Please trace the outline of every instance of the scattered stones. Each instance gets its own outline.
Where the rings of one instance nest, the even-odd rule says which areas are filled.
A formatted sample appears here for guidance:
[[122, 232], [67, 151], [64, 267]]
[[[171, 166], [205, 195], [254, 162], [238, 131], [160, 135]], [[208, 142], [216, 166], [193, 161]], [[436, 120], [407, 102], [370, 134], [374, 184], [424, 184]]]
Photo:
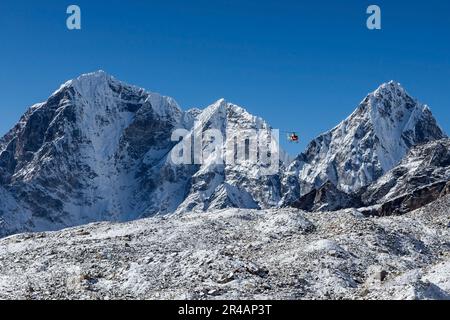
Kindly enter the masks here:
[[[446, 228], [450, 203], [450, 196], [425, 208], [400, 217], [369, 217], [362, 219], [354, 215], [351, 210], [328, 213], [308, 213], [287, 209], [259, 211], [247, 210], [227, 210], [209, 213], [173, 216], [166, 219], [152, 218], [121, 224], [96, 224], [55, 232], [26, 236], [18, 236], [0, 239], [0, 299], [150, 299], [391, 299], [395, 298], [404, 299], [438, 298], [447, 295], [448, 264], [435, 269], [441, 262], [450, 262], [450, 229]], [[233, 253], [225, 256], [224, 251]]]
[[384, 270], [383, 270], [376, 272], [374, 276], [375, 279], [381, 282], [385, 281], [386, 277], [388, 276], [388, 272]]
[[254, 275], [256, 275], [262, 278], [264, 278], [268, 276], [269, 272], [267, 269], [260, 267], [257, 265], [253, 263], [247, 263], [245, 267], [248, 272]]
[[208, 291], [208, 295], [212, 296], [216, 296], [219, 295], [220, 291], [216, 289], [213, 289]]
[[78, 231], [77, 230], [76, 235], [82, 236], [85, 236], [90, 235], [90, 232], [89, 232], [85, 230], [82, 229]]
[[223, 284], [228, 283], [234, 280], [235, 278], [235, 274], [234, 272], [230, 272], [230, 273], [224, 276], [221, 276], [217, 281], [218, 283]]

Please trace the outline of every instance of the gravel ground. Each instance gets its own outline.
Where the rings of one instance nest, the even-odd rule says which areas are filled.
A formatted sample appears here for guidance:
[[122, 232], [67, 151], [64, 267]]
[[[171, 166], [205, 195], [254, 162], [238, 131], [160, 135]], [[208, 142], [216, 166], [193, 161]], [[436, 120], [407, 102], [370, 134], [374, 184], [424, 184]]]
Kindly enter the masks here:
[[335, 212], [311, 213], [290, 209], [257, 211], [253, 210], [230, 209], [203, 214], [151, 218], [122, 224], [99, 223], [53, 232], [15, 235], [0, 240], [0, 299], [450, 299], [450, 197], [445, 197], [423, 208], [403, 216], [377, 218], [364, 216], [355, 209]]

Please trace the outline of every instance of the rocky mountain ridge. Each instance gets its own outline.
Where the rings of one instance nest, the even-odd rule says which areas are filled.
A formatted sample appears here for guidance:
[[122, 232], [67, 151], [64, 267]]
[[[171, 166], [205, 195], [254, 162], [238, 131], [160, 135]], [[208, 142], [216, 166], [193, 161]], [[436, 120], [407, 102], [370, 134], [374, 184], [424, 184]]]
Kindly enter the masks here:
[[[174, 100], [119, 81], [104, 72], [100, 71], [81, 76], [64, 84], [44, 102], [33, 106], [24, 114], [16, 126], [0, 140], [0, 236], [29, 231], [55, 230], [96, 221], [126, 221], [156, 215], [234, 208], [264, 209], [291, 206], [311, 211], [325, 211], [354, 207], [370, 206], [366, 213], [385, 214], [402, 213], [433, 200], [435, 196], [399, 210], [408, 200], [394, 200], [389, 195], [400, 191], [421, 193], [420, 189], [434, 182], [432, 195], [446, 194], [448, 177], [445, 135], [436, 122], [429, 108], [413, 99], [398, 83], [388, 82], [367, 96], [351, 116], [336, 127], [311, 142], [306, 151], [290, 163], [282, 150], [276, 155], [277, 172], [262, 174], [269, 164], [252, 162], [247, 158], [235, 163], [216, 163], [216, 156], [226, 158], [236, 138], [235, 133], [244, 130], [258, 130], [260, 140], [276, 142], [270, 132], [271, 127], [266, 121], [249, 113], [245, 109], [221, 99], [203, 110], [197, 109], [182, 111]], [[217, 129], [224, 138], [212, 156], [194, 164], [175, 164], [170, 156], [180, 141], [172, 141], [172, 134], [178, 128], [188, 133], [182, 139], [203, 135], [201, 153], [211, 146], [214, 139], [205, 135], [208, 129]], [[421, 165], [412, 176], [406, 172], [409, 165], [420, 161]], [[434, 178], [429, 181], [418, 178], [431, 171]], [[410, 149], [415, 147], [412, 156], [407, 156]]]
[[[174, 100], [119, 81], [104, 72], [100, 71], [81, 76], [64, 84], [46, 101], [30, 108], [15, 127], [0, 140], [0, 224], [0, 235], [27, 231], [52, 230], [102, 220], [125, 221], [158, 214], [167, 214], [177, 211], [208, 210], [227, 207], [241, 207], [262, 208], [276, 205], [280, 199], [277, 172], [270, 176], [260, 175], [265, 166], [244, 161], [233, 164], [218, 164], [212, 159], [193, 164], [174, 164], [170, 153], [179, 141], [172, 141], [173, 131], [184, 128], [192, 136], [197, 129], [196, 122], [201, 124], [200, 130], [217, 129], [226, 137], [217, 153], [223, 155], [229, 139], [227, 130], [236, 131], [248, 129], [260, 130], [267, 138], [271, 129], [265, 121], [250, 114], [245, 110], [222, 99], [203, 110], [194, 109], [183, 112]], [[209, 146], [205, 136], [204, 147]]]
[[299, 202], [299, 198], [323, 186], [329, 182], [340, 191], [350, 194], [358, 191], [375, 181], [401, 161], [406, 155], [411, 147], [447, 137], [434, 118], [428, 106], [424, 105], [412, 98], [400, 84], [392, 81], [382, 85], [376, 90], [368, 95], [348, 118], [331, 130], [321, 135], [310, 143], [305, 152], [301, 153], [289, 166], [283, 176], [284, 193], [283, 202], [286, 206]]

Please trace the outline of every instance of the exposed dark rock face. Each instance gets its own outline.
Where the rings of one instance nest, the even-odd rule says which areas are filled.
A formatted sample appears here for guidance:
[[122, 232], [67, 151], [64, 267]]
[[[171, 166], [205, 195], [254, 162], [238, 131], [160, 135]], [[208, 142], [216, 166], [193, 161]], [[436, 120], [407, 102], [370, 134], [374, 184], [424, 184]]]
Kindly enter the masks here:
[[378, 210], [378, 214], [382, 216], [404, 214], [414, 210], [422, 207], [432, 202], [446, 194], [443, 193], [446, 183], [445, 181], [441, 181], [433, 184], [418, 188], [414, 190], [407, 194], [398, 197], [388, 201], [382, 204], [380, 209]]
[[348, 194], [340, 190], [331, 182], [328, 182], [321, 187], [313, 190], [307, 194], [303, 196], [295, 203], [294, 203], [293, 207], [308, 211], [334, 211], [339, 210], [345, 208], [350, 208], [352, 207], [357, 208], [361, 206], [361, 203], [357, 194]]
[[450, 194], [450, 181], [449, 181], [444, 188], [441, 193], [441, 197], [443, 197]]
[[441, 139], [443, 140], [434, 141], [427, 144], [417, 146], [411, 150], [401, 163], [367, 188], [361, 195], [362, 202], [367, 206], [378, 205], [379, 208], [375, 210], [375, 214], [383, 215], [396, 214], [403, 214], [421, 207], [449, 193], [450, 185], [450, 139]]
[[[329, 186], [318, 190], [329, 194], [324, 197], [317, 197], [317, 190], [301, 198], [304, 204], [300, 208], [314, 211], [323, 206], [332, 210], [344, 208], [357, 208], [366, 215], [374, 215], [383, 216], [404, 214], [424, 206], [440, 198], [450, 194], [450, 139], [442, 139], [414, 147], [401, 162], [401, 163], [376, 181], [356, 194], [337, 193], [340, 197], [336, 197], [336, 189]], [[327, 207], [330, 202], [337, 207]]]

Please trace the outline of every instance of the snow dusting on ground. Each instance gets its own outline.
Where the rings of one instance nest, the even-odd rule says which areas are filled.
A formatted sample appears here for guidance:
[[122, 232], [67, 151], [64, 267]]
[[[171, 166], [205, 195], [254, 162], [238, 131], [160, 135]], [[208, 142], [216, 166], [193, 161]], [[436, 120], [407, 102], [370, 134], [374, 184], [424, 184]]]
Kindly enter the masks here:
[[403, 216], [377, 218], [367, 217], [352, 209], [330, 213], [308, 213], [292, 209], [253, 210], [243, 209], [228, 209], [220, 211], [150, 218], [122, 224], [98, 223], [55, 232], [16, 235], [0, 240], [0, 299], [257, 299], [450, 299], [450, 197], [445, 197], [428, 206]]

